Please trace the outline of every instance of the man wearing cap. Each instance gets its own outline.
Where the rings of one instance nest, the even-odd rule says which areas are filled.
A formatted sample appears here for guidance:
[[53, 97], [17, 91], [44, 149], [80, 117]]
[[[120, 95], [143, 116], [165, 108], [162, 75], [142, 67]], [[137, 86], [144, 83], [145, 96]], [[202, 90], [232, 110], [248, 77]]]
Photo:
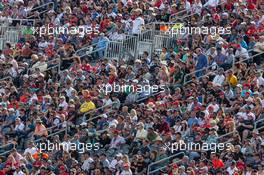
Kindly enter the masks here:
[[141, 17], [142, 13], [142, 10], [138, 8], [138, 9], [135, 10], [136, 15], [136, 19], [133, 21], [132, 30], [132, 34], [134, 35], [138, 35], [142, 32], [141, 31], [145, 25], [144, 19]]
[[224, 82], [225, 81], [224, 70], [225, 69], [221, 68], [218, 70], [218, 74], [214, 77], [213, 81], [213, 85], [216, 86], [221, 86]]

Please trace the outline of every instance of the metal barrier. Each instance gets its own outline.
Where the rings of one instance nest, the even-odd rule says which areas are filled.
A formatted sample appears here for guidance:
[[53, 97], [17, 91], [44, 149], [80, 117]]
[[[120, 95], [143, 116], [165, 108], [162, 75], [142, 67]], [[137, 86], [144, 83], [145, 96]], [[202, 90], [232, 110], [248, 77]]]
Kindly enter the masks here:
[[4, 40], [9, 42], [12, 43], [17, 43], [19, 39], [19, 32], [17, 31], [6, 31], [5, 35], [4, 36]]
[[[130, 55], [136, 56], [137, 48], [138, 41], [138, 37], [136, 36], [128, 36], [130, 35], [126, 36], [126, 39], [122, 41], [123, 43], [123, 48], [125, 49], [130, 53], [132, 54]], [[142, 35], [144, 35], [143, 32]]]
[[164, 169], [166, 167], [168, 166], [165, 166], [161, 168], [154, 170], [151, 171], [151, 167], [154, 165], [159, 164], [159, 163], [164, 162], [171, 159], [181, 155], [185, 155], [184, 152], [181, 152], [176, 154], [165, 158], [152, 163], [148, 165], [147, 175], [149, 175], [161, 170], [162, 169]]
[[[54, 9], [54, 2], [48, 2], [48, 3], [40, 5], [39, 6], [34, 8], [29, 11], [32, 12], [36, 11], [40, 12], [38, 13], [41, 14], [49, 11], [51, 9], [46, 8], [48, 9], [45, 9], [42, 8], [46, 6], [49, 7], [51, 4], [52, 6], [53, 11]], [[26, 18], [30, 18], [35, 16], [33, 15], [29, 16]], [[43, 11], [37, 11], [39, 10], [37, 9], [42, 9], [44, 10]]]
[[169, 36], [157, 35], [158, 36], [154, 36], [154, 41], [153, 46], [154, 44], [153, 48], [155, 52], [156, 49], [160, 49], [164, 47], [168, 48], [167, 47], [169, 46], [170, 38]]
[[35, 19], [25, 19], [15, 18], [11, 18], [13, 19], [8, 19], [12, 21], [12, 22], [17, 21], [19, 21], [19, 26], [28, 25], [30, 23], [32, 23], [32, 26], [35, 26]]
[[120, 58], [121, 54], [123, 50], [123, 42], [121, 41], [112, 41], [108, 42], [108, 43], [105, 54], [105, 58]]
[[[66, 133], [64, 134], [67, 134], [68, 124], [66, 124], [66, 127], [59, 130], [59, 131], [52, 133], [45, 137], [44, 136], [45, 139], [58, 134], [64, 132]], [[34, 140], [35, 143], [40, 141], [44, 139], [43, 138], [39, 138], [41, 139]], [[61, 126], [63, 123], [60, 123]], [[56, 127], [52, 127], [50, 128], [54, 128]], [[47, 131], [49, 129], [48, 127]]]

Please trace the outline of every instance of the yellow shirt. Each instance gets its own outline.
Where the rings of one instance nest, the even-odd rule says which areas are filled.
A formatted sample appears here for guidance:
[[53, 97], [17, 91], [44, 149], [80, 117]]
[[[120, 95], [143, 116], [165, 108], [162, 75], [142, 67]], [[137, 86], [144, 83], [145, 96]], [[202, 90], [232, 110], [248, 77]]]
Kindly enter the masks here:
[[82, 104], [80, 108], [80, 112], [83, 113], [87, 112], [96, 108], [95, 104], [91, 101], [87, 102], [86, 102]]
[[232, 87], [233, 85], [233, 87], [237, 85], [238, 83], [237, 77], [235, 75], [231, 75], [228, 79], [228, 83], [229, 82]]

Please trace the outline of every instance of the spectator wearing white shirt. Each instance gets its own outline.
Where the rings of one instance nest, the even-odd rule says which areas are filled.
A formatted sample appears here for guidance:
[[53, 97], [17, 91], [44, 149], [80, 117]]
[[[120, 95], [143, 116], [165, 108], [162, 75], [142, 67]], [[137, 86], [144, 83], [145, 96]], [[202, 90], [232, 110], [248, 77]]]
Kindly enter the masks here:
[[39, 72], [45, 72], [46, 71], [48, 66], [46, 62], [46, 56], [41, 54], [40, 53], [39, 60], [39, 61], [32, 66], [33, 71], [36, 67], [37, 68], [41, 71]]
[[110, 164], [110, 169], [111, 171], [117, 173], [115, 174], [119, 173], [122, 167], [123, 162], [122, 157], [124, 156], [120, 153], [119, 153], [114, 157], [116, 158], [112, 160]]
[[192, 11], [198, 14], [201, 14], [202, 9], [202, 5], [201, 0], [194, 0], [194, 3], [192, 5]]
[[188, 0], [184, 0], [186, 1], [182, 1], [184, 2], [185, 10], [187, 10], [189, 13], [191, 10], [191, 5], [189, 1]]
[[234, 161], [232, 161], [231, 166], [227, 168], [227, 171], [229, 175], [232, 175], [236, 172], [238, 172], [238, 170], [236, 166], [236, 162]]
[[126, 163], [123, 165], [123, 169], [120, 175], [133, 175], [132, 171], [131, 171], [129, 163]]
[[249, 54], [247, 50], [247, 49], [244, 48], [239, 45], [237, 48], [236, 52], [235, 53], [235, 57], [237, 58], [248, 59], [249, 58]]
[[19, 132], [17, 133], [22, 132], [23, 132], [25, 127], [25, 126], [21, 120], [20, 118], [16, 118], [15, 125], [15, 129], [14, 127], [15, 132]]
[[31, 154], [30, 155], [36, 154], [35, 153], [39, 150], [34, 146], [34, 142], [33, 141], [29, 141], [28, 146], [28, 148], [26, 148], [23, 155]]
[[208, 0], [204, 5], [204, 7], [211, 7], [215, 8], [219, 3], [219, 0]]
[[113, 103], [110, 97], [110, 93], [109, 93], [107, 95], [106, 93], [104, 100], [103, 98], [103, 103], [104, 107], [106, 105], [111, 105]]
[[68, 106], [68, 102], [67, 104], [66, 99], [64, 96], [61, 96], [59, 99], [59, 108], [64, 108], [62, 109], [67, 110]]
[[122, 146], [125, 142], [125, 140], [121, 135], [120, 137], [119, 132], [118, 130], [114, 130], [113, 133], [113, 138], [111, 139], [110, 148], [111, 149], [119, 149], [121, 145]]
[[222, 68], [220, 68], [217, 75], [214, 77], [213, 81], [213, 85], [216, 86], [221, 86], [225, 80], [224, 71], [224, 69]]
[[264, 79], [262, 75], [262, 72], [258, 72], [256, 73], [257, 81], [257, 82], [259, 86], [264, 85]]
[[9, 73], [10, 73], [12, 77], [17, 77], [18, 73], [18, 64], [16, 60], [11, 56], [6, 57], [9, 59], [7, 60], [8, 62], [11, 66], [10, 70], [9, 68]]
[[95, 161], [90, 157], [90, 153], [88, 152], [86, 153], [85, 153], [83, 158], [84, 160], [84, 162], [81, 168], [85, 171], [89, 171], [90, 167], [90, 165]]
[[215, 47], [211, 47], [211, 48], [207, 50], [206, 55], [207, 56], [212, 56], [214, 58], [217, 54], [216, 48]]
[[137, 125], [137, 130], [135, 140], [143, 140], [147, 138], [147, 132], [148, 134], [147, 130], [144, 129], [144, 124], [141, 122], [140, 121]]
[[69, 97], [70, 98], [72, 94], [72, 91], [76, 90], [72, 87], [72, 83], [71, 80], [68, 79], [66, 85], [65, 91], [68, 98]]
[[133, 21], [132, 32], [133, 35], [138, 35], [142, 32], [141, 31], [145, 25], [144, 19], [141, 17], [142, 11], [141, 9], [136, 9], [135, 11], [137, 18]]

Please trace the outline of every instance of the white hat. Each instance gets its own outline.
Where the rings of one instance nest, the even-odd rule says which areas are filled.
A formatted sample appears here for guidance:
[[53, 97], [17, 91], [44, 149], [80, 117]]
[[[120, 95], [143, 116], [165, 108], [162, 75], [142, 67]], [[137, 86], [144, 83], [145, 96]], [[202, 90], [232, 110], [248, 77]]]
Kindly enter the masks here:
[[249, 97], [244, 101], [249, 102], [253, 102], [253, 98]]
[[135, 79], [131, 81], [134, 83], [138, 83], [138, 81], [139, 80]]
[[118, 157], [123, 157], [122, 153], [119, 153], [115, 156]]

